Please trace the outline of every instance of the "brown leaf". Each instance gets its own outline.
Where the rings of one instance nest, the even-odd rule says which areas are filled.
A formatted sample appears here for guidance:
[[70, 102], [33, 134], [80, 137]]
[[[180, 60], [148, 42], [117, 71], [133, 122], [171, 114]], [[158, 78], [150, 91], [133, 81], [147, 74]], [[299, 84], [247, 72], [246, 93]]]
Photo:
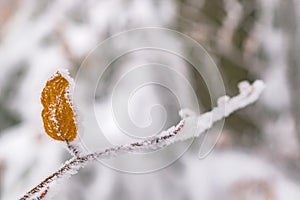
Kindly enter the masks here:
[[77, 134], [77, 128], [75, 119], [76, 117], [73, 106], [71, 98], [69, 91], [70, 87], [69, 76], [67, 79], [65, 73], [64, 75], [58, 70], [55, 75], [48, 80], [41, 94], [41, 102], [43, 106], [42, 117], [44, 123], [44, 127], [47, 134], [51, 137], [56, 140], [65, 141], [72, 141], [76, 138]]

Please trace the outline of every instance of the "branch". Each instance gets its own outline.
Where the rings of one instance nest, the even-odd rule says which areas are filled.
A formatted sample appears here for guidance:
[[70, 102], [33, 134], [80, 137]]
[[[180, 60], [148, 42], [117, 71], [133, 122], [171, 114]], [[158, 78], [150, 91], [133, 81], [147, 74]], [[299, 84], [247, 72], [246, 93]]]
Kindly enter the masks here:
[[[256, 101], [261, 94], [265, 86], [262, 81], [256, 81], [251, 85], [247, 82], [242, 82], [238, 85], [240, 94], [232, 98], [225, 96], [218, 99], [217, 107], [213, 108], [211, 111], [198, 116], [191, 111], [185, 109], [180, 111], [180, 114], [183, 118], [178, 124], [159, 134], [148, 138], [144, 140], [135, 142], [130, 144], [113, 147], [100, 152], [95, 152], [90, 154], [82, 155], [75, 153], [75, 156], [66, 162], [61, 168], [24, 195], [20, 200], [36, 199], [47, 191], [52, 185], [56, 183], [56, 180], [76, 174], [80, 169], [84, 167], [90, 162], [99, 159], [110, 158], [125, 153], [159, 149], [176, 142], [189, 139], [195, 137], [197, 137], [202, 133], [212, 127], [213, 123], [218, 121], [228, 116], [235, 111], [248, 105]], [[74, 152], [74, 148], [69, 151]]]

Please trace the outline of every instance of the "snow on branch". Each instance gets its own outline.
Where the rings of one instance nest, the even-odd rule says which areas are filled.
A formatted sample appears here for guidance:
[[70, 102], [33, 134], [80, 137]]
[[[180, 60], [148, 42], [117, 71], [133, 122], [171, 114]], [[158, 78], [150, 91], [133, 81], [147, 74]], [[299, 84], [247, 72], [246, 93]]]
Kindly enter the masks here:
[[45, 196], [49, 188], [59, 179], [68, 177], [75, 174], [88, 163], [97, 159], [110, 158], [125, 153], [149, 150], [162, 148], [176, 142], [196, 137], [207, 130], [212, 127], [213, 123], [222, 119], [228, 116], [235, 111], [244, 107], [256, 101], [261, 94], [265, 86], [262, 81], [256, 81], [251, 85], [247, 82], [242, 82], [238, 85], [239, 89], [239, 94], [236, 96], [231, 98], [227, 96], [222, 97], [218, 99], [217, 107], [213, 108], [211, 111], [198, 116], [192, 111], [186, 109], [179, 111], [182, 119], [178, 124], [159, 134], [140, 141], [129, 144], [113, 147], [100, 152], [96, 152], [89, 154], [82, 155], [77, 153], [72, 149], [69, 151], [74, 152], [74, 157], [67, 161], [62, 167], [24, 195], [20, 200], [35, 199], [40, 199]]

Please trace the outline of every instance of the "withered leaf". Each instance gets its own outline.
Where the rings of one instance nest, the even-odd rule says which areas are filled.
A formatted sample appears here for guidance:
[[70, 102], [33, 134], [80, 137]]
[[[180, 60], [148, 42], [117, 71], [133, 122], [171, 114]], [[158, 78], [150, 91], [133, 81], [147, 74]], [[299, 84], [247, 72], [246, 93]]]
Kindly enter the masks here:
[[70, 83], [68, 79], [71, 79], [64, 76], [67, 76], [59, 71], [57, 71], [55, 75], [50, 78], [47, 82], [41, 94], [41, 102], [43, 106], [42, 115], [45, 130], [47, 134], [51, 137], [56, 140], [65, 141], [72, 141], [76, 138], [77, 134], [76, 117], [73, 106], [70, 93]]

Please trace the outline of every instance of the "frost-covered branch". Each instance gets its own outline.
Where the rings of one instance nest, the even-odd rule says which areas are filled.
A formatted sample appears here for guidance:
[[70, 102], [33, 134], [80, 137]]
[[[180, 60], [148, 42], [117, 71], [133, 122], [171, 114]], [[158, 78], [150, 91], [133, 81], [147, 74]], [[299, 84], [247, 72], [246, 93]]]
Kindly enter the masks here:
[[[219, 98], [217, 106], [210, 111], [199, 116], [188, 110], [184, 110], [180, 111], [180, 114], [183, 118], [178, 124], [159, 134], [140, 141], [129, 144], [113, 147], [100, 152], [95, 152], [90, 154], [82, 155], [78, 154], [75, 149], [70, 149], [70, 151], [75, 153], [74, 157], [69, 160], [57, 171], [44, 180], [38, 185], [24, 195], [20, 200], [33, 199], [39, 199], [39, 197], [44, 196], [52, 185], [56, 183], [56, 180], [70, 176], [75, 174], [88, 163], [97, 159], [110, 158], [125, 153], [149, 150], [162, 148], [176, 142], [192, 138], [197, 137], [202, 133], [212, 127], [213, 123], [222, 119], [228, 116], [235, 111], [248, 105], [254, 102], [258, 99], [264, 88], [264, 83], [261, 81], [256, 81], [251, 85], [247, 82], [243, 82], [238, 85], [240, 93], [236, 96], [231, 98], [227, 96]], [[73, 146], [68, 145], [69, 148]]]

